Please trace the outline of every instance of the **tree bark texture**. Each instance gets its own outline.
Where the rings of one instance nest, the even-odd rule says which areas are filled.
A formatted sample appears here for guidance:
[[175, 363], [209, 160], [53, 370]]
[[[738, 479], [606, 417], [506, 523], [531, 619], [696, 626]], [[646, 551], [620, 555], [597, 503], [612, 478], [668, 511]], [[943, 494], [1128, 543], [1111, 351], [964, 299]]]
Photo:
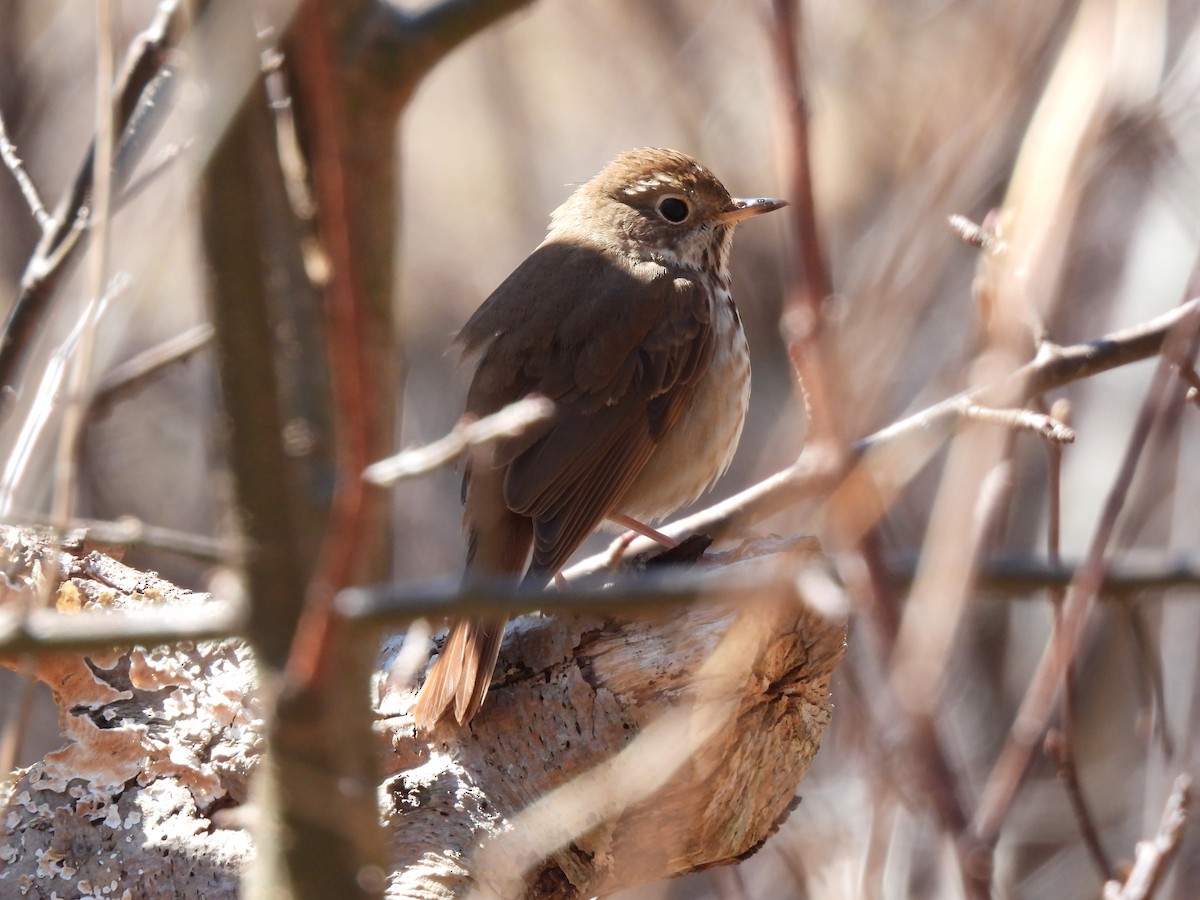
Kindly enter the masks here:
[[[386, 775], [380, 791], [381, 812], [392, 839], [391, 897], [579, 897], [603, 894], [657, 878], [733, 862], [753, 852], [785, 818], [829, 717], [829, 678], [842, 653], [844, 630], [805, 605], [791, 580], [778, 580], [714, 604], [660, 612], [632, 622], [594, 616], [524, 617], [510, 625], [495, 684], [483, 711], [467, 729], [445, 720], [432, 735], [417, 737], [410, 718], [413, 688], [378, 678], [377, 729]], [[244, 643], [231, 639], [175, 647], [41, 655], [32, 669], [55, 692], [65, 746], [17, 774], [0, 800], [0, 896], [83, 897], [105, 887], [110, 897], [234, 898], [254, 851], [248, 832], [256, 817], [247, 786], [264, 750], [254, 662]], [[213, 602], [77, 544], [58, 551], [31, 534], [4, 528], [0, 553], [7, 578], [0, 615], [16, 615], [21, 604], [52, 596], [63, 615], [82, 610], [175, 609]]]

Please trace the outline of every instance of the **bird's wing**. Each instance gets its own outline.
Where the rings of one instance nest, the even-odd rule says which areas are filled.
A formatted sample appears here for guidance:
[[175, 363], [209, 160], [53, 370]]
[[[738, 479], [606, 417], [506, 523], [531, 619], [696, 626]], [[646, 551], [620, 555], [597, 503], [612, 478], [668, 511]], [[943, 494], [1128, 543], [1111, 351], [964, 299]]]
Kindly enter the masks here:
[[600, 251], [548, 242], [529, 257], [471, 318], [459, 336], [469, 351], [484, 351], [468, 396], [468, 412], [483, 416], [529, 393], [541, 393], [555, 402], [555, 415], [534, 431], [496, 447], [493, 464], [507, 467], [502, 500], [510, 510], [534, 520], [534, 547], [530, 572], [541, 578], [551, 576], [610, 511], [649, 460], [657, 444], [691, 402], [693, 387], [713, 356], [710, 308], [699, 282], [674, 276], [654, 263], [627, 264]]

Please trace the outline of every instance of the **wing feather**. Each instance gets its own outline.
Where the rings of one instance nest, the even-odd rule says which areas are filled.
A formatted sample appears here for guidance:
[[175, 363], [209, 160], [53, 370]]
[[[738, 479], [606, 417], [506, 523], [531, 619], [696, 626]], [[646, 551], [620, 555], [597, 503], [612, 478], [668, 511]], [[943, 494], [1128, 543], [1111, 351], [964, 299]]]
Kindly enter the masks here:
[[[547, 241], [490, 296], [459, 333], [465, 350], [482, 354], [468, 397], [467, 412], [483, 416], [535, 391], [556, 402], [555, 414], [537, 429], [495, 446], [492, 465], [505, 469], [502, 501], [513, 511], [534, 521], [534, 546], [529, 578], [549, 578], [611, 511], [651, 457], [658, 442], [686, 410], [696, 383], [714, 352], [709, 305], [697, 280], [673, 277], [667, 268], [652, 262], [633, 262], [598, 248]], [[467, 520], [471, 520], [473, 496], [468, 495]]]

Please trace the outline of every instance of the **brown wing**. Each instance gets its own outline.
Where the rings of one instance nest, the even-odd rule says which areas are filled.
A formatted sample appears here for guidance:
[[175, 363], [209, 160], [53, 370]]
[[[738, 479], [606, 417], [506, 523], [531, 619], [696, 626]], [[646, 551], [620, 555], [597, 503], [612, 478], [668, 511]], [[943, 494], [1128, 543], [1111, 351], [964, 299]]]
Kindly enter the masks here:
[[509, 509], [534, 521], [534, 544], [530, 579], [544, 579], [556, 571], [609, 512], [648, 461], [660, 439], [686, 409], [695, 381], [708, 365], [713, 349], [709, 307], [697, 282], [672, 276], [664, 267], [652, 263], [628, 264], [596, 250], [550, 243], [542, 246], [485, 302], [459, 334], [468, 351], [484, 350], [466, 402], [468, 411], [483, 416], [533, 391], [555, 400], [556, 414], [538, 430], [496, 447], [494, 464], [508, 467], [503, 483], [503, 501]]

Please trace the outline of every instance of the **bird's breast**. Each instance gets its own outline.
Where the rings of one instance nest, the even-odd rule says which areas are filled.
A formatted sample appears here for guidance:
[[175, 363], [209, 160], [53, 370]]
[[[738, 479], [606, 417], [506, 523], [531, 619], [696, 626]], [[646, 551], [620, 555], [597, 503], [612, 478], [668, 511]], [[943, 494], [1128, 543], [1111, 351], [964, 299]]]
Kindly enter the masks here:
[[729, 291], [716, 291], [712, 318], [715, 334], [711, 364], [695, 386], [689, 404], [673, 427], [664, 435], [645, 467], [616, 506], [619, 511], [642, 521], [658, 520], [697, 498], [726, 471], [736, 450], [744, 423], [750, 392], [750, 363], [747, 342]]

